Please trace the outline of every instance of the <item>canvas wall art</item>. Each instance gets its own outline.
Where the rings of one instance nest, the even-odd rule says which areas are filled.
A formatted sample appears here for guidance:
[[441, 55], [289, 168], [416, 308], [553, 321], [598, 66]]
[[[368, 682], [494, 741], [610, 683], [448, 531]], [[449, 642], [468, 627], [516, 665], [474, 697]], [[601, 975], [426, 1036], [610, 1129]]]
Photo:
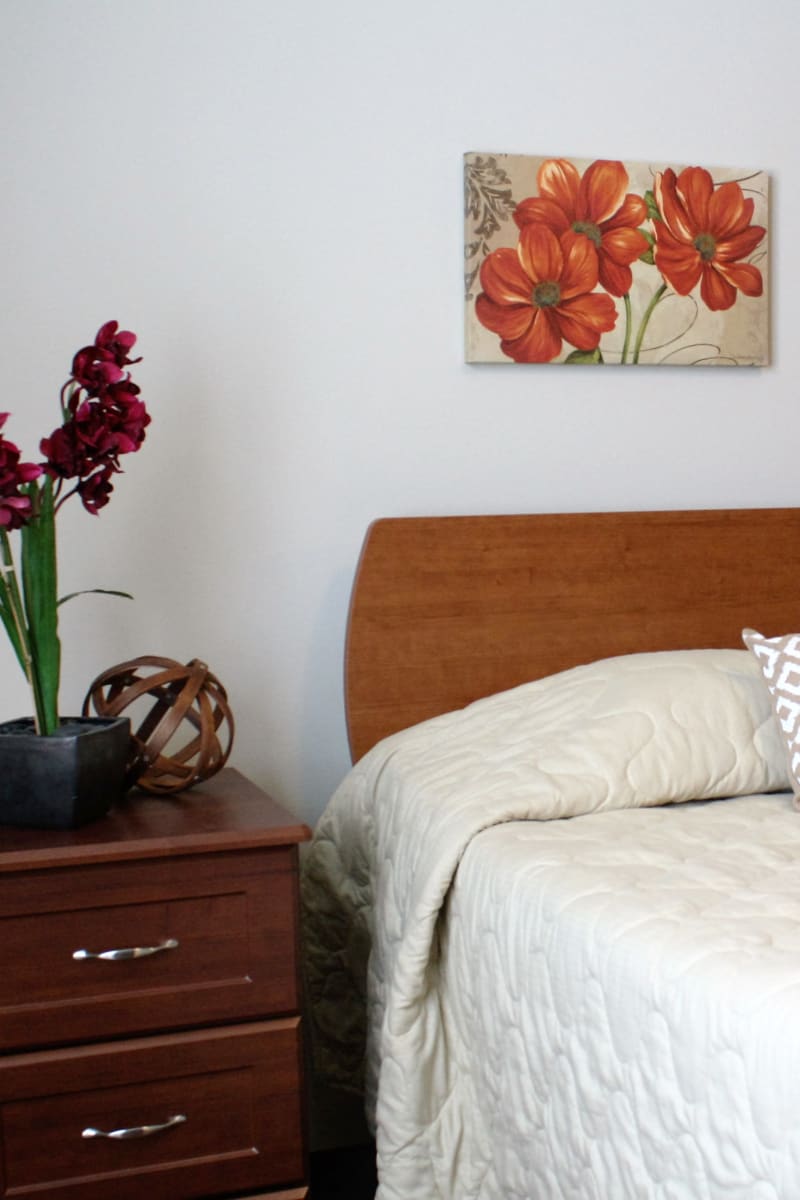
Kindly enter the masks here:
[[765, 365], [769, 360], [768, 287], [768, 176], [762, 171], [596, 159], [552, 158], [510, 154], [469, 153], [464, 156], [465, 204], [465, 338], [468, 363], [565, 363], [639, 365]]

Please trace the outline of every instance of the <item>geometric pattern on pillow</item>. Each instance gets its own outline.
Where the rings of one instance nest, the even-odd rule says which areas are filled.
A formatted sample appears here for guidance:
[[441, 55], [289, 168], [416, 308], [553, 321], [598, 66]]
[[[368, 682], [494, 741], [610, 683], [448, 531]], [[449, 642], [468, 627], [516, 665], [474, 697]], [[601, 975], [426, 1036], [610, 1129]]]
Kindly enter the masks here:
[[771, 638], [767, 638], [750, 628], [742, 631], [743, 642], [755, 656], [770, 693], [774, 711], [780, 727], [796, 800], [800, 797], [800, 634], [792, 634]]

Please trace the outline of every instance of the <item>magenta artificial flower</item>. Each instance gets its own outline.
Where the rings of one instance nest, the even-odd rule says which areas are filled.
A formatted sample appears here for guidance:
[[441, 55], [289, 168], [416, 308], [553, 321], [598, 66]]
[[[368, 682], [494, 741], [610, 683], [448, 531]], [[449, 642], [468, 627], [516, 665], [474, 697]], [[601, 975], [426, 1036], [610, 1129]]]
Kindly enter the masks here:
[[103, 412], [109, 430], [118, 440], [118, 453], [128, 453], [137, 451], [145, 438], [145, 430], [151, 419], [142, 401], [138, 399], [140, 388], [128, 379], [120, 383], [110, 386], [101, 398]]
[[[50, 437], [41, 441], [40, 448], [47, 460], [44, 470], [55, 479], [81, 478], [91, 473], [96, 466], [107, 459], [114, 449], [101, 416], [94, 410], [89, 409], [82, 417], [79, 413], [66, 423], [56, 429]], [[88, 408], [88, 404], [81, 407]]]
[[95, 347], [111, 354], [117, 365], [121, 367], [141, 361], [141, 358], [131, 359], [129, 353], [137, 341], [136, 334], [129, 331], [118, 330], [118, 321], [109, 321], [104, 324], [97, 333], [95, 340]]
[[136, 335], [127, 331], [120, 331], [116, 321], [109, 321], [101, 327], [92, 346], [85, 347], [74, 356], [70, 378], [62, 391], [65, 417], [63, 424], [40, 443], [46, 473], [56, 480], [78, 479], [75, 488], [87, 510], [93, 513], [106, 504], [113, 488], [110, 481], [112, 473], [120, 471], [119, 455], [136, 452], [142, 444], [150, 417], [139, 397], [140, 389], [122, 368], [140, 359], [130, 359], [129, 353], [136, 341]]
[[[20, 453], [17, 446], [3, 437], [0, 432], [0, 527], [8, 531], [17, 530], [28, 521], [32, 512], [32, 501], [28, 495], [21, 494], [19, 490], [21, 486], [34, 480], [42, 474], [42, 468], [36, 464], [19, 462]], [[0, 413], [0, 431], [4, 425], [9, 413]]]
[[108, 503], [113, 487], [110, 481], [113, 468], [107, 467], [99, 470], [92, 475], [80, 482], [77, 489], [85, 509], [96, 516], [98, 511]]
[[136, 341], [136, 335], [128, 331], [118, 331], [118, 322], [110, 321], [102, 326], [97, 334], [93, 345], [84, 347], [73, 356], [72, 377], [77, 384], [92, 395], [100, 395], [107, 387], [118, 383], [127, 377], [122, 367], [142, 360], [129, 358], [129, 353]]
[[[19, 449], [1, 435], [8, 414], [0, 412], [0, 625], [5, 628], [21, 668], [31, 688], [37, 734], [53, 735], [59, 727], [58, 696], [60, 673], [57, 578], [56, 516], [68, 498], [78, 494], [85, 509], [95, 515], [109, 502], [121, 455], [139, 451], [150, 418], [126, 367], [141, 360], [129, 357], [137, 338], [112, 320], [101, 326], [92, 345], [83, 347], [74, 357], [70, 376], [60, 391], [61, 424], [39, 444], [45, 461], [37, 464], [19, 462]], [[22, 587], [19, 583], [9, 533], [23, 530], [20, 544]]]
[[72, 367], [72, 377], [79, 386], [94, 395], [110, 385], [118, 382], [124, 378], [124, 371], [117, 365], [112, 356], [97, 352], [97, 346], [86, 346], [78, 351], [74, 357]]

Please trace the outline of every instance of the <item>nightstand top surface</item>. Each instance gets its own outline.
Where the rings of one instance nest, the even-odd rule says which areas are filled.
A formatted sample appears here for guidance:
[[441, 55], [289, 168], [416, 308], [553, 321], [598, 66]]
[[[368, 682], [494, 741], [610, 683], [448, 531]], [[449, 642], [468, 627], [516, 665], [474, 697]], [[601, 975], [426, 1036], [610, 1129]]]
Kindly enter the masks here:
[[28, 830], [0, 825], [0, 873], [23, 870], [46, 869], [92, 863], [266, 847], [286, 846], [309, 840], [311, 830], [235, 769], [227, 766], [211, 779], [173, 797], [156, 797], [134, 790], [102, 819], [73, 830]]

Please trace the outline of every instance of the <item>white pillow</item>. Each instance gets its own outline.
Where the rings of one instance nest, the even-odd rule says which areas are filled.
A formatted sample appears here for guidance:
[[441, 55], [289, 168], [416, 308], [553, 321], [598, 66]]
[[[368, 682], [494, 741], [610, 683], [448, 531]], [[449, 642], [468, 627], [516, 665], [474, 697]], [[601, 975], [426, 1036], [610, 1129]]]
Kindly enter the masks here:
[[386, 739], [369, 754], [391, 755], [391, 772], [423, 796], [457, 797], [466, 806], [486, 807], [490, 797], [502, 796], [516, 819], [547, 819], [599, 811], [790, 790], [786, 760], [769, 695], [754, 657], [745, 648], [684, 650], [635, 654], [592, 662], [478, 701], [464, 709], [435, 718]]

